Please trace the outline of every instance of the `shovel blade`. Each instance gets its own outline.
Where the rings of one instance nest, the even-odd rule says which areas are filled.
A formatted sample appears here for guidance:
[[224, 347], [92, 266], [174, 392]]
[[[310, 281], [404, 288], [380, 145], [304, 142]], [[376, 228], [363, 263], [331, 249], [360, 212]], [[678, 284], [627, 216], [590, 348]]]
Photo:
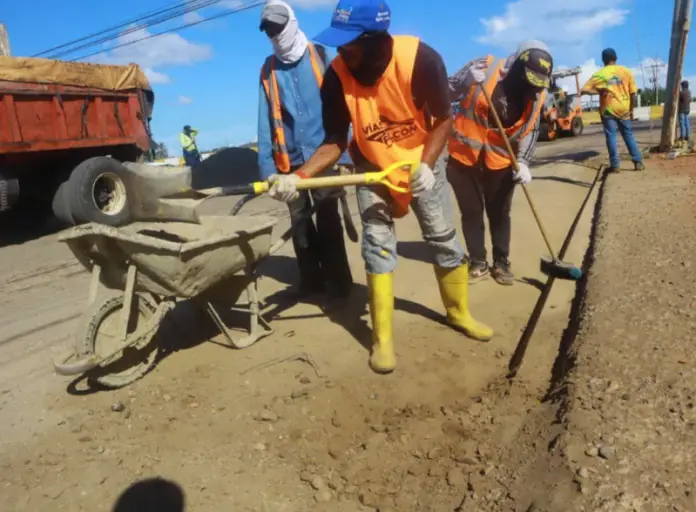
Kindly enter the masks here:
[[192, 173], [190, 167], [160, 167], [134, 163], [125, 163], [126, 171], [124, 180], [133, 221], [164, 221], [199, 222], [196, 210], [202, 196], [192, 189]]

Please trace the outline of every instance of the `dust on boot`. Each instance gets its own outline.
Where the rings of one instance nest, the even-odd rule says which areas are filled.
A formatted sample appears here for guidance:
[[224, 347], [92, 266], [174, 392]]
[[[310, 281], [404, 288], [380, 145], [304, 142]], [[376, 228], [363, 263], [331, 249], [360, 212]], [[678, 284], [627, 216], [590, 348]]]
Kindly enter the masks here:
[[450, 326], [463, 333], [469, 337], [481, 341], [489, 341], [493, 335], [493, 330], [489, 327], [473, 318], [469, 311], [468, 302], [468, 265], [465, 263], [455, 268], [446, 268], [434, 266], [442, 301], [447, 313], [447, 321]]
[[376, 373], [390, 373], [395, 369], [396, 365], [392, 331], [394, 309], [393, 278], [392, 272], [382, 274], [367, 274], [369, 297], [369, 306], [372, 324], [372, 348], [370, 358], [370, 366]]

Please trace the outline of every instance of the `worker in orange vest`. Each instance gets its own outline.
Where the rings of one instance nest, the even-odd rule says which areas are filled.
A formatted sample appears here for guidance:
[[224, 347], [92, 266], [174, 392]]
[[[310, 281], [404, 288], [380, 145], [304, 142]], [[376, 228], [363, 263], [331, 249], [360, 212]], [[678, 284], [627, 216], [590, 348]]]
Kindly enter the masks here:
[[[473, 318], [469, 311], [466, 257], [459, 243], [450, 213], [444, 171], [435, 165], [446, 143], [453, 121], [445, 66], [440, 54], [414, 36], [392, 36], [388, 32], [392, 12], [384, 0], [340, 0], [333, 15], [331, 26], [314, 39], [325, 45], [338, 48], [338, 55], [325, 75], [321, 91], [326, 138], [321, 147], [297, 172], [275, 178], [270, 192], [272, 196], [286, 199], [296, 193], [296, 185], [303, 178], [315, 176], [332, 167], [347, 147], [358, 172], [376, 171], [405, 160], [420, 162], [415, 172], [401, 171], [392, 175], [390, 179], [410, 186], [410, 192], [398, 193], [386, 188], [361, 186], [356, 189], [363, 229], [362, 253], [367, 273], [372, 332], [371, 368], [378, 373], [390, 373], [396, 365], [392, 333], [394, 302], [392, 274], [397, 264], [397, 241], [393, 219], [406, 215], [410, 207], [418, 219], [431, 259], [449, 324], [469, 337], [484, 341], [492, 338], [493, 330]], [[347, 137], [352, 123], [353, 137], [349, 146]]]
[[[324, 49], [310, 43], [300, 28], [292, 8], [282, 0], [268, 0], [262, 11], [260, 28], [269, 38], [274, 51], [266, 60], [261, 70], [258, 125], [258, 158], [261, 177], [266, 179], [273, 175], [292, 173], [308, 160], [324, 139], [320, 90], [326, 65]], [[337, 196], [342, 190], [332, 188], [301, 192], [288, 203], [293, 230], [292, 238], [300, 279], [298, 294], [299, 298], [328, 294], [328, 301], [322, 300], [323, 306], [341, 305], [349, 295], [354, 284], [347, 256]], [[316, 206], [316, 222], [312, 219], [311, 211]], [[338, 169], [332, 169], [331, 173], [338, 174]]]
[[[452, 99], [459, 102], [453, 131], [448, 144], [449, 158], [447, 168], [447, 176], [455, 194], [460, 209], [463, 231], [470, 259], [469, 276], [472, 281], [482, 278], [490, 272], [499, 285], [512, 285], [514, 280], [509, 259], [511, 231], [510, 211], [515, 184], [527, 184], [532, 178], [529, 165], [535, 151], [538, 137], [541, 110], [545, 102], [553, 67], [553, 59], [547, 46], [543, 42], [533, 40], [522, 43], [514, 54], [506, 59], [497, 59], [491, 55], [471, 61], [449, 80]], [[520, 172], [514, 170], [511, 159], [491, 113], [493, 107], [497, 111], [516, 156]], [[492, 270], [488, 265], [485, 243], [484, 210], [487, 216], [491, 235], [493, 253]], [[486, 89], [494, 105], [489, 104], [481, 89]]]

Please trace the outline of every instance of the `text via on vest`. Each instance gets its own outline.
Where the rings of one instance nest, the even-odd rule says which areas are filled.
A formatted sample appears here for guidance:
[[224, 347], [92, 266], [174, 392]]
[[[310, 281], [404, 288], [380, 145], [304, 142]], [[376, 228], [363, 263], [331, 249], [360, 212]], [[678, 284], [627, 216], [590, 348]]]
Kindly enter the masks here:
[[379, 122], [370, 122], [364, 125], [362, 129], [367, 140], [373, 142], [378, 142], [383, 144], [388, 148], [394, 144], [409, 138], [415, 134], [417, 130], [415, 119], [411, 118], [403, 121], [394, 121], [381, 114]]

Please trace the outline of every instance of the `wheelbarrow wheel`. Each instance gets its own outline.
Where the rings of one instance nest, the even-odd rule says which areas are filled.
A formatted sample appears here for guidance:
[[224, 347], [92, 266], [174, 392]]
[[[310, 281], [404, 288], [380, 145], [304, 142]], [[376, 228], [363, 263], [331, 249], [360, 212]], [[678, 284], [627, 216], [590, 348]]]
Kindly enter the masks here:
[[[83, 356], [93, 354], [101, 358], [111, 355], [123, 345], [122, 337], [123, 325], [122, 316], [124, 297], [120, 295], [95, 304], [83, 315], [81, 328], [77, 332], [75, 343], [76, 354]], [[155, 365], [159, 348], [156, 332], [141, 348], [133, 347], [126, 347], [114, 361], [105, 366], [99, 366], [87, 373], [89, 386], [94, 386], [96, 382], [101, 386], [114, 389], [128, 385], [143, 377]], [[156, 313], [157, 305], [143, 295], [135, 294], [133, 298], [133, 307], [128, 327], [128, 336], [136, 336]]]

